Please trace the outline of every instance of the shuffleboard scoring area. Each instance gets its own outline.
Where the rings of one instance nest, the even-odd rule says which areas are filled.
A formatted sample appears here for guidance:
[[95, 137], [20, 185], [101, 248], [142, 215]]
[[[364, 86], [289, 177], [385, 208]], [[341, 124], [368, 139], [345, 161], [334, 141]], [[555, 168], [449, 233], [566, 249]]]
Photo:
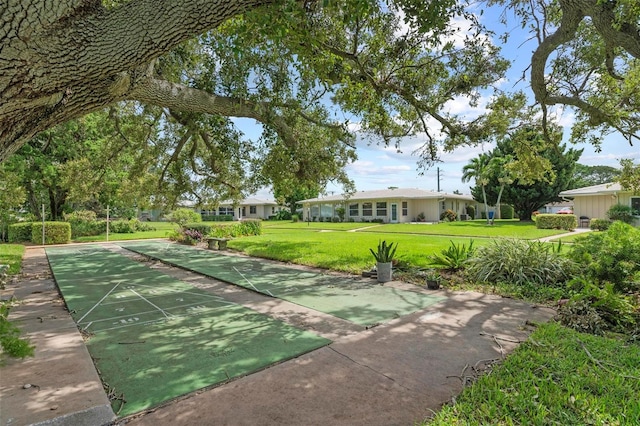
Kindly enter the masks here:
[[358, 325], [369, 326], [389, 321], [426, 308], [444, 299], [444, 297], [411, 291], [402, 290], [342, 276], [338, 276], [303, 270], [245, 257], [227, 255], [177, 244], [158, 242], [119, 243], [124, 248], [157, 259], [163, 262], [246, 288], [269, 296], [278, 298], [350, 321]]
[[145, 265], [96, 245], [76, 247], [47, 248], [46, 252], [57, 284], [78, 327], [86, 337], [86, 345], [99, 371], [108, 394], [116, 396], [112, 403], [114, 411], [120, 416], [131, 414], [153, 407], [178, 396], [260, 370], [274, 363], [286, 360], [326, 345], [331, 341], [253, 311], [166, 275]]

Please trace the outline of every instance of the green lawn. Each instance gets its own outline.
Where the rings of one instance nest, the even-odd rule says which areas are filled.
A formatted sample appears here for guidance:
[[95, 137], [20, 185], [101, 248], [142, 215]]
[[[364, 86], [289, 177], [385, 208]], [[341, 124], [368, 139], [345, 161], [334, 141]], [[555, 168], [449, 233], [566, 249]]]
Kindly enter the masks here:
[[[358, 273], [373, 266], [375, 261], [368, 248], [376, 248], [380, 239], [398, 243], [396, 258], [419, 267], [428, 267], [428, 255], [448, 247], [451, 241], [468, 244], [470, 238], [460, 238], [444, 236], [399, 234], [365, 233], [356, 232], [283, 229], [268, 226], [260, 236], [239, 238], [229, 242], [229, 247], [243, 251], [250, 255], [347, 272]], [[488, 243], [490, 239], [480, 239], [473, 243], [477, 246]]]
[[13, 244], [0, 244], [0, 264], [7, 264], [10, 266], [8, 271], [9, 275], [13, 275], [20, 272], [22, 257], [25, 251], [25, 247], [21, 245]]
[[445, 222], [435, 224], [427, 223], [386, 224], [353, 222], [336, 223], [316, 222], [266, 221], [262, 223], [264, 229], [321, 230], [357, 230], [357, 232], [388, 233], [397, 233], [452, 236], [473, 237], [498, 237], [528, 239], [536, 239], [566, 233], [568, 231], [549, 229], [537, 229], [534, 222], [521, 222], [517, 220], [496, 220], [494, 225], [487, 225], [485, 220]]
[[437, 413], [432, 421], [422, 424], [431, 426], [470, 425], [637, 425], [640, 419], [640, 344], [627, 344], [619, 340], [578, 333], [552, 322], [541, 326], [500, 365], [466, 389], [456, 399], [456, 404], [447, 406]]
[[496, 220], [494, 225], [487, 225], [485, 220], [445, 222], [435, 224], [416, 223], [414, 224], [387, 224], [380, 228], [365, 229], [359, 232], [409, 233], [423, 234], [428, 235], [443, 235], [477, 237], [497, 237], [527, 239], [536, 239], [559, 234], [568, 233], [564, 230], [544, 229], [537, 229], [534, 222], [524, 222], [509, 220]]
[[586, 237], [589, 233], [578, 233], [580, 234], [576, 234], [560, 238], [557, 240], [561, 240], [564, 243], [573, 243], [581, 239]]
[[382, 224], [373, 223], [351, 222], [336, 223], [326, 222], [306, 222], [298, 221], [300, 222], [284, 221], [263, 221], [262, 224], [263, 228], [268, 229], [294, 229], [298, 230], [302, 229], [311, 230], [350, 230], [369, 227], [378, 227]]

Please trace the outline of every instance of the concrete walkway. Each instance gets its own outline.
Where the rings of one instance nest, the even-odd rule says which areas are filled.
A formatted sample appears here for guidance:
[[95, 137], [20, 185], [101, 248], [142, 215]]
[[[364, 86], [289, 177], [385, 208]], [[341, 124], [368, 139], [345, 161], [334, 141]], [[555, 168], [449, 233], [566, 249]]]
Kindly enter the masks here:
[[0, 368], [0, 425], [26, 425], [30, 424], [63, 425], [99, 425], [112, 421], [115, 417], [91, 358], [76, 325], [68, 313], [52, 278], [43, 248], [28, 248], [23, 259], [21, 277], [8, 285], [2, 292], [2, 299], [16, 298], [18, 304], [11, 309], [9, 319], [20, 327], [23, 333], [35, 347], [35, 356], [23, 360], [7, 358]]
[[547, 242], [580, 234], [589, 233], [587, 232], [592, 232], [590, 228], [576, 228], [574, 231], [567, 233], [560, 234], [542, 238], [538, 239], [538, 241], [545, 242]]
[[[444, 301], [423, 310], [368, 330], [328, 315], [222, 283], [190, 272], [153, 262], [151, 266], [196, 286], [292, 324], [332, 339], [331, 345], [234, 381], [179, 398], [149, 412], [118, 420], [118, 424], [145, 425], [187, 425], [200, 424], [233, 425], [412, 425], [428, 416], [461, 391], [463, 381], [473, 380], [473, 367], [480, 369], [501, 359], [532, 331], [532, 323], [547, 321], [555, 314], [553, 310], [485, 294], [439, 292], [448, 297]], [[23, 266], [24, 278], [11, 286], [22, 305], [11, 311], [11, 319], [16, 320], [36, 345], [36, 357], [24, 360], [11, 360], [0, 368], [0, 425], [49, 424], [72, 425], [109, 423], [114, 417], [98, 376], [80, 335], [64, 308], [51, 279], [42, 248], [29, 248]], [[393, 287], [429, 292], [407, 284], [393, 281]], [[123, 252], [119, 247], [108, 245], [110, 249]], [[26, 383], [38, 386], [22, 389]]]

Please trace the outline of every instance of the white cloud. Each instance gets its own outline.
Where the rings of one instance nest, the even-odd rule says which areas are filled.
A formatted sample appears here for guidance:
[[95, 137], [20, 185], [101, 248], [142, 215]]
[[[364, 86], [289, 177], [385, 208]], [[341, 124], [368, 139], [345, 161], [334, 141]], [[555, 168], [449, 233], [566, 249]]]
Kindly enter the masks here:
[[347, 166], [347, 170], [348, 172], [358, 176], [377, 175], [396, 175], [403, 172], [410, 172], [414, 169], [407, 165], [385, 165], [386, 159], [381, 157], [380, 161], [363, 161], [359, 160]]

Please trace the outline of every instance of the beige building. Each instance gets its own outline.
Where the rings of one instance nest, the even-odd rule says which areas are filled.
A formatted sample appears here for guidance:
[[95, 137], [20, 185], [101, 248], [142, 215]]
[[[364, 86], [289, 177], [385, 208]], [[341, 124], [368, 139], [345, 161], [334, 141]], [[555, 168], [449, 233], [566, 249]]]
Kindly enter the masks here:
[[[573, 204], [574, 214], [579, 218], [584, 220], [593, 218], [606, 219], [607, 217], [606, 213], [610, 207], [616, 204], [628, 205], [640, 212], [640, 196], [635, 196], [629, 191], [624, 191], [619, 183], [609, 183], [564, 191], [558, 195], [564, 198], [573, 199]], [[639, 215], [634, 225], [640, 224], [640, 217]]]
[[477, 206], [471, 195], [448, 194], [409, 188], [397, 188], [381, 190], [362, 191], [347, 195], [334, 195], [304, 200], [299, 202], [303, 207], [303, 217], [305, 221], [317, 221], [338, 217], [337, 209], [345, 208], [344, 220], [358, 222], [380, 220], [386, 223], [403, 223], [416, 222], [424, 215], [424, 222], [438, 222], [442, 212], [449, 209], [455, 212], [460, 220], [466, 220], [466, 207], [470, 205]]

